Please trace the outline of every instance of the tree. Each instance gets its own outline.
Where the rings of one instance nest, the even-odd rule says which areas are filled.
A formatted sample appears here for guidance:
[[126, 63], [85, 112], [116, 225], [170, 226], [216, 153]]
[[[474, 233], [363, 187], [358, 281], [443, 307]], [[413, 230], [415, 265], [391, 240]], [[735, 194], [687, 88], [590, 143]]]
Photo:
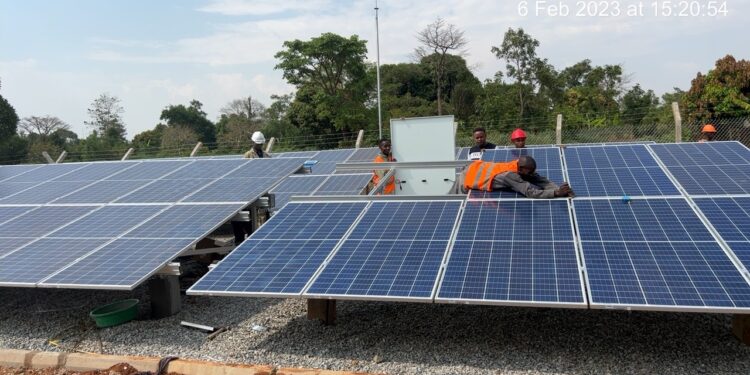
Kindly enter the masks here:
[[247, 98], [237, 99], [231, 101], [220, 109], [220, 113], [228, 117], [233, 115], [246, 118], [252, 120], [259, 120], [266, 107], [263, 104], [252, 98], [252, 96], [248, 96]]
[[685, 105], [688, 110], [688, 118], [692, 120], [705, 120], [729, 117], [750, 116], [750, 60], [737, 60], [729, 54], [716, 62], [716, 66], [706, 74], [698, 73], [685, 97]]
[[163, 133], [167, 126], [163, 124], [158, 124], [151, 130], [144, 131], [134, 136], [133, 140], [131, 143], [132, 147], [136, 149], [136, 152], [143, 153], [147, 153], [161, 147]]
[[161, 114], [160, 119], [167, 122], [168, 127], [184, 127], [190, 129], [198, 136], [198, 140], [210, 147], [216, 142], [216, 129], [213, 123], [206, 118], [206, 114], [202, 109], [202, 102], [195, 100], [191, 100], [189, 108], [182, 105], [171, 105], [165, 108]]
[[20, 129], [28, 134], [35, 134], [45, 138], [47, 138], [59, 130], [70, 130], [70, 125], [56, 117], [47, 115], [42, 117], [34, 116], [24, 118], [20, 123]]
[[457, 51], [459, 55], [464, 52], [462, 50], [468, 42], [464, 35], [463, 31], [459, 29], [453, 24], [447, 24], [442, 18], [438, 17], [436, 21], [430, 24], [417, 34], [417, 39], [422, 45], [415, 50], [415, 54], [422, 60], [431, 55], [435, 55], [436, 57], [428, 61], [435, 79], [436, 92], [438, 115], [442, 115], [442, 88], [446, 64], [446, 57], [449, 51]]
[[519, 103], [519, 117], [523, 117], [526, 105], [526, 98], [531, 94], [525, 90], [521, 89], [525, 85], [533, 90], [535, 69], [540, 63], [539, 59], [536, 54], [536, 49], [540, 43], [530, 35], [525, 33], [521, 27], [517, 30], [510, 28], [505, 34], [502, 43], [500, 47], [493, 46], [491, 50], [497, 58], [506, 60], [507, 77], [515, 78], [516, 83], [519, 87], [518, 93]]
[[166, 155], [182, 155], [184, 151], [190, 151], [198, 141], [199, 135], [190, 128], [185, 126], [171, 126], [164, 129], [162, 137], [161, 152]]
[[122, 117], [124, 109], [120, 104], [120, 99], [107, 93], [103, 93], [99, 97], [95, 99], [91, 106], [87, 111], [91, 120], [83, 122], [94, 129], [101, 136], [109, 140], [110, 142], [121, 143], [125, 143], [126, 129]]
[[645, 91], [637, 84], [626, 93], [625, 93], [622, 99], [621, 122], [633, 125], [634, 136], [639, 137], [643, 136], [646, 132], [643, 128], [646, 124], [644, 120], [652, 121], [652, 126], [656, 118], [655, 112], [659, 104], [659, 100], [652, 90]]
[[0, 95], [0, 140], [7, 139], [16, 133], [19, 120], [15, 110], [7, 100]]

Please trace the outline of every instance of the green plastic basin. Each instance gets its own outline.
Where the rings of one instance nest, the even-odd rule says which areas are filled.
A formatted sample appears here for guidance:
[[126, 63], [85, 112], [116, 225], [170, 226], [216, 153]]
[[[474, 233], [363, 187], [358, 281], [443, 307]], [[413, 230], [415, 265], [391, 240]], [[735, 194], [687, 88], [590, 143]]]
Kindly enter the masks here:
[[136, 299], [128, 299], [101, 306], [91, 311], [89, 315], [95, 320], [96, 326], [101, 328], [118, 325], [134, 319], [137, 315], [137, 306], [140, 300]]

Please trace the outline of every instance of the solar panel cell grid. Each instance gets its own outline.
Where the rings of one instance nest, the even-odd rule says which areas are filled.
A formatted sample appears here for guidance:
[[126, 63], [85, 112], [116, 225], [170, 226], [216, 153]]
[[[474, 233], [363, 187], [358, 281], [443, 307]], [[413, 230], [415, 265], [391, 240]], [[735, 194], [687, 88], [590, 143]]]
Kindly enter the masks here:
[[172, 179], [213, 179], [221, 177], [233, 170], [249, 162], [249, 159], [219, 159], [217, 160], [197, 160], [186, 166], [170, 174], [167, 178]]
[[52, 164], [50, 165], [44, 165], [4, 181], [5, 182], [34, 182], [38, 183], [48, 181], [79, 169], [90, 164]]
[[173, 206], [157, 215], [126, 235], [129, 238], [165, 238], [196, 239], [201, 238], [219, 224], [226, 221], [239, 211], [242, 206], [233, 204], [218, 204], [214, 205], [179, 205]]
[[739, 198], [698, 198], [694, 199], [695, 202], [709, 221], [727, 243], [733, 252], [746, 268], [750, 267], [750, 197], [743, 197]]
[[348, 175], [333, 175], [328, 177], [324, 183], [319, 187], [315, 191], [312, 195], [356, 195], [361, 193], [368, 184], [372, 178], [372, 174], [352, 174]]
[[163, 210], [168, 206], [165, 205], [150, 205], [146, 206], [106, 206], [77, 221], [74, 222], [50, 234], [51, 237], [66, 238], [114, 238], [119, 236]]
[[0, 258], [1, 258], [14, 251], [26, 244], [34, 240], [30, 238], [0, 238]]
[[115, 201], [117, 203], [168, 203], [177, 202], [183, 199], [215, 181], [212, 179], [181, 179], [177, 180], [169, 179], [157, 180]]
[[115, 174], [133, 166], [133, 163], [117, 162], [103, 162], [101, 163], [92, 163], [86, 166], [76, 170], [72, 173], [65, 174], [54, 179], [54, 181], [95, 181]]
[[225, 178], [219, 179], [187, 197], [182, 201], [187, 202], [249, 202], [253, 201], [269, 190], [278, 179], [273, 177], [270, 178], [257, 177], [253, 178]]
[[9, 165], [7, 166], [0, 166], [0, 181], [3, 181], [35, 169], [42, 167], [42, 165]]
[[0, 204], [45, 204], [93, 183], [90, 181], [50, 181], [35, 186], [4, 198], [0, 200]]
[[451, 235], [457, 215], [460, 203], [455, 201], [451, 202], [439, 201], [430, 202], [402, 201], [400, 202], [373, 202], [360, 222], [354, 229], [348, 238], [353, 239], [384, 240], [448, 240]]
[[147, 180], [110, 181], [105, 180], [96, 182], [73, 193], [57, 199], [52, 203], [61, 204], [84, 204], [91, 203], [100, 204], [109, 203], [134, 191], [142, 187], [151, 182]]
[[193, 161], [144, 161], [142, 162], [138, 162], [132, 167], [124, 170], [114, 175], [108, 177], [106, 180], [151, 180], [163, 177], [191, 163]]
[[18, 183], [9, 182], [5, 183], [0, 183], [0, 199], [10, 196], [23, 191], [37, 185], [37, 183]]
[[272, 192], [276, 193], [283, 192], [313, 193], [321, 183], [326, 180], [327, 176], [291, 176], [285, 178], [280, 184], [273, 188]]
[[69, 223], [98, 208], [94, 206], [77, 206], [72, 207], [60, 206], [48, 206], [32, 210], [5, 223], [0, 226], [0, 237], [19, 237], [34, 238], [42, 236], [51, 231]]
[[0, 206], [0, 225], [15, 218], [25, 213], [33, 210], [38, 207], [30, 207], [26, 206], [22, 207], [16, 206]]
[[325, 239], [340, 240], [368, 203], [356, 202], [354, 203], [328, 203], [322, 204], [300, 203], [291, 203], [252, 234], [252, 239]]
[[354, 152], [354, 149], [342, 149], [338, 150], [325, 150], [321, 151], [315, 156], [315, 160], [318, 160], [318, 162], [329, 162], [342, 163], [348, 159]]
[[[22, 284], [31, 285], [35, 284], [89, 252], [104, 244], [108, 240], [102, 239], [53, 239], [43, 238], [24, 247], [0, 259], [0, 285], [11, 285]], [[50, 249], [55, 249], [54, 256], [51, 255]]]
[[272, 177], [282, 177], [293, 173], [302, 167], [305, 159], [253, 159], [233, 171], [225, 177], [232, 178], [249, 178]]

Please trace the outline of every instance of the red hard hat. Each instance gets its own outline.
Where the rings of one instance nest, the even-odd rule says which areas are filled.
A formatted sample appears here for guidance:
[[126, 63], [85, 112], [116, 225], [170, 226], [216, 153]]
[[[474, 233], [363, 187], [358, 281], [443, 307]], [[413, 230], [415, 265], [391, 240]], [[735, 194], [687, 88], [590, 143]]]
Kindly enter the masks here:
[[524, 139], [526, 138], [526, 134], [522, 129], [518, 128], [511, 133], [511, 138], [510, 136], [511, 141], [515, 140], [516, 139]]

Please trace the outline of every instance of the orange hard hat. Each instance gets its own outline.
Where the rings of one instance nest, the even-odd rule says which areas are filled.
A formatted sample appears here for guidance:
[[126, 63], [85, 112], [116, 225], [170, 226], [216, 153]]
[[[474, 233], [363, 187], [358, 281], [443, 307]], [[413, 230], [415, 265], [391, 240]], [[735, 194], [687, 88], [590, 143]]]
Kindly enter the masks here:
[[711, 124], [707, 124], [703, 126], [702, 131], [704, 133], [716, 133], [716, 128]]
[[517, 139], [524, 139], [526, 138], [526, 134], [522, 129], [518, 128], [511, 133], [511, 138], [510, 136], [511, 141]]

